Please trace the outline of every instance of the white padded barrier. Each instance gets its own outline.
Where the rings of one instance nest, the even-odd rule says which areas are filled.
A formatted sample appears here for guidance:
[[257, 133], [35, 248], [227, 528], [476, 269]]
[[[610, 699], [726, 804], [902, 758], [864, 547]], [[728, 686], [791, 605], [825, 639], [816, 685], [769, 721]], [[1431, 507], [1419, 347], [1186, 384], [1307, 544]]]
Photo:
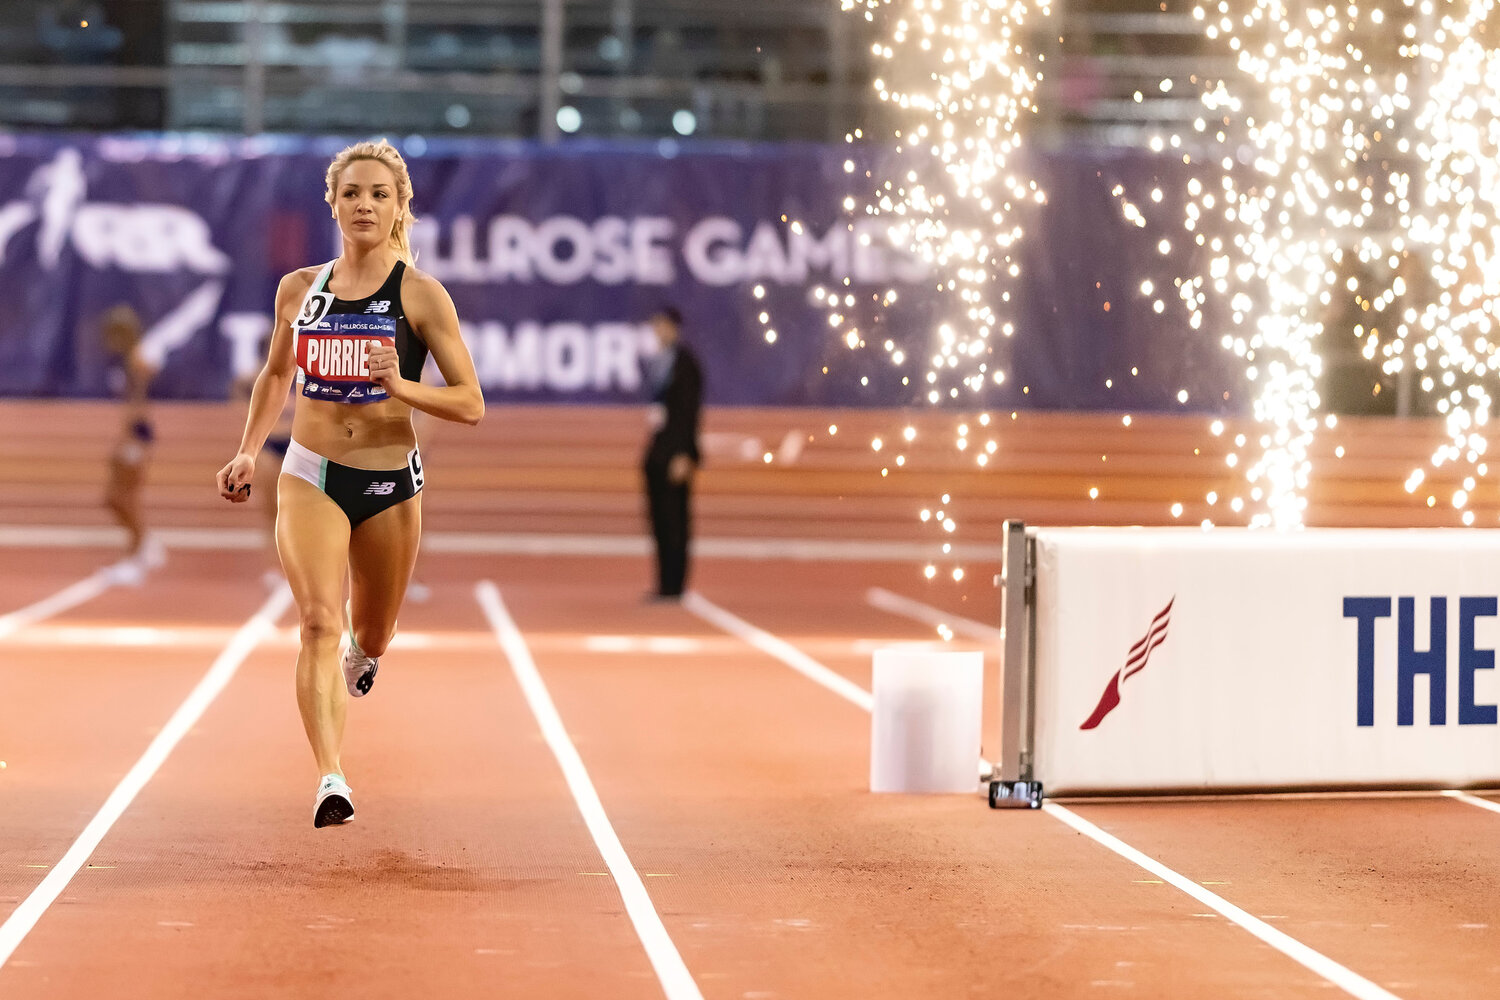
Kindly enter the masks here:
[[1006, 673], [1029, 666], [1032, 695], [1020, 758], [1030, 769], [1003, 775], [1038, 779], [1048, 793], [1372, 786], [1470, 786], [1500, 783], [1500, 674], [1494, 669], [1500, 626], [1500, 530], [1310, 530], [1291, 532], [1188, 529], [1027, 529], [1029, 664], [1024, 665], [1007, 645]]

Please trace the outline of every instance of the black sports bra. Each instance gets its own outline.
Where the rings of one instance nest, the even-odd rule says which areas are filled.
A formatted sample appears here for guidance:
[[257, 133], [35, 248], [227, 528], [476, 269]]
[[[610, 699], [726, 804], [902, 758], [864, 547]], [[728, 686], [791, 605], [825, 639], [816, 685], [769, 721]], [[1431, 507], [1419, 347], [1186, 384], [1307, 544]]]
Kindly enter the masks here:
[[384, 388], [369, 380], [368, 354], [371, 344], [384, 343], [396, 347], [401, 377], [419, 382], [429, 352], [425, 343], [413, 332], [405, 316], [401, 298], [401, 286], [406, 264], [398, 260], [384, 283], [371, 296], [350, 300], [343, 299], [326, 290], [333, 270], [333, 261], [323, 267], [307, 294], [295, 325], [298, 364], [301, 371], [302, 395], [314, 399], [355, 404], [377, 402], [389, 398]]

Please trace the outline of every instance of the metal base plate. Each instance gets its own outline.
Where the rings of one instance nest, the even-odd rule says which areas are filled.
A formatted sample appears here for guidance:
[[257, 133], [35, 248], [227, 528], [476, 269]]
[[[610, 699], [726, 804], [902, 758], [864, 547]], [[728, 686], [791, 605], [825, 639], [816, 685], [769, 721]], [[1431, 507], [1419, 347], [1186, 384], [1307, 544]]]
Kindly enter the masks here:
[[1042, 806], [1043, 791], [1041, 782], [1033, 781], [990, 781], [989, 786], [989, 805], [993, 808], [1025, 808], [1038, 809]]

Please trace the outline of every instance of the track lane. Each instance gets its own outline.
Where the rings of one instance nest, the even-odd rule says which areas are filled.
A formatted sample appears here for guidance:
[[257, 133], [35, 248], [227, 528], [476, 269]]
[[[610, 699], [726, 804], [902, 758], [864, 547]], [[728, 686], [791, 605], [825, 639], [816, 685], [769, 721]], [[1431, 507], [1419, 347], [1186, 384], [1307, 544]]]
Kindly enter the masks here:
[[[164, 601], [183, 595], [153, 582], [139, 588], [124, 588], [0, 639], [0, 759], [7, 763], [0, 771], [0, 920], [6, 917], [45, 877], [201, 676], [216, 650], [208, 645], [189, 648], [72, 646], [55, 642], [57, 632], [72, 626], [98, 627], [144, 620]], [[264, 594], [245, 588], [233, 579], [209, 578], [194, 585], [195, 601], [180, 605], [180, 618], [204, 625], [222, 616], [234, 625], [249, 617]], [[38, 564], [35, 572], [1, 577], [5, 608], [66, 584], [71, 574], [88, 572], [97, 559], [78, 552], [72, 557]]]
[[[705, 996], [911, 997], [922, 996], [1093, 997], [1108, 989], [1152, 996], [1326, 997], [1327, 984], [1233, 927], [1193, 917], [1194, 902], [1142, 883], [1142, 871], [1035, 813], [990, 812], [979, 796], [869, 796], [868, 791], [868, 715], [752, 649], [711, 657], [592, 653], [556, 648], [537, 652], [537, 661], [629, 853], [648, 880], [654, 901]], [[842, 636], [848, 655], [827, 665], [853, 676], [868, 672], [868, 652], [855, 653], [864, 629], [843, 635], [842, 626], [891, 621], [861, 607], [866, 580], [852, 581], [849, 567], [837, 567], [846, 596], [834, 600], [818, 574], [781, 576], [782, 566], [738, 567], [734, 591], [703, 588], [731, 611], [765, 600], [761, 624], [791, 626], [827, 641]], [[602, 607], [596, 597], [569, 599], [555, 573], [543, 584], [512, 583], [506, 597], [522, 630], [554, 635], [575, 623], [636, 618], [636, 631], [699, 638], [707, 626], [679, 609], [640, 608], [617, 595]], [[774, 590], [779, 618], [769, 622]]]
[[[1386, 798], [1312, 797], [1265, 801], [1110, 802], [1102, 800], [1075, 802], [1070, 809], [1152, 856], [1185, 874], [1193, 873], [1229, 901], [1274, 920], [1277, 927], [1404, 996], [1459, 996], [1474, 983], [1500, 975], [1500, 936], [1500, 863], [1488, 864], [1495, 830], [1485, 830], [1485, 813], [1500, 812], [1493, 792], [1445, 797]], [[1409, 900], [1395, 901], [1380, 886], [1389, 880], [1402, 887], [1422, 886]], [[1415, 844], [1435, 845], [1425, 860], [1410, 852]], [[1263, 856], [1288, 859], [1273, 870]], [[969, 621], [963, 630], [973, 632], [980, 624]], [[1246, 816], [1247, 830], [1235, 818]]]
[[[719, 606], [756, 627], [768, 630], [868, 692], [872, 686], [872, 651], [881, 644], [930, 643], [946, 649], [982, 650], [985, 657], [981, 734], [983, 751], [1000, 746], [999, 593], [991, 581], [999, 565], [981, 562], [973, 563], [962, 580], [955, 581], [949, 576], [926, 580], [918, 565], [900, 563], [821, 564], [744, 572], [717, 572], [710, 577], [703, 592], [711, 599], [723, 594]], [[931, 620], [916, 620], [870, 602], [867, 595], [877, 589], [905, 599], [936, 602]], [[780, 586], [760, 582], [782, 575], [798, 581], [795, 600], [789, 601]], [[968, 630], [956, 624], [965, 617], [980, 627]], [[831, 635], [839, 635], [843, 648], [829, 648]], [[951, 625], [946, 642], [937, 622]]]
[[[355, 796], [357, 821], [341, 829], [314, 830], [310, 823], [315, 774], [294, 706], [290, 649], [266, 648], [246, 662], [189, 742], [171, 757], [96, 852], [97, 878], [72, 884], [65, 904], [49, 910], [0, 975], [0, 992], [9, 997], [94, 997], [103, 982], [116, 997], [245, 997], [325, 995], [334, 992], [371, 997], [486, 995], [520, 997], [657, 997], [660, 991], [587, 833], [491, 639], [488, 647], [404, 651], [385, 660], [376, 692], [352, 704], [345, 759]], [[477, 608], [439, 601], [403, 611], [403, 627], [414, 632], [465, 629], [489, 637]]]
[[1491, 988], [1478, 985], [1500, 983], [1500, 860], [1492, 849], [1500, 835], [1500, 817], [1444, 797], [1410, 798], [1076, 804], [1070, 809], [1273, 925], [1407, 999], [1490, 995]]
[[36, 923], [69, 887], [75, 876], [86, 867], [101, 841], [141, 792], [230, 681], [240, 665], [262, 641], [274, 633], [276, 620], [291, 604], [291, 592], [283, 587], [274, 590], [251, 618], [239, 628], [133, 764], [51, 871], [0, 927], [0, 965], [5, 964]]
[[65, 549], [52, 547], [0, 548], [0, 616], [41, 600], [111, 564], [123, 557], [124, 553], [105, 549]]
[[[1115, 857], [1032, 813], [990, 813], [976, 797], [870, 796], [866, 791], [868, 717], [763, 656], [724, 638], [678, 608], [638, 603], [640, 561], [441, 558], [419, 567], [435, 599], [403, 613], [403, 629], [455, 640], [432, 650], [406, 649], [388, 659], [376, 695], [352, 706], [349, 763], [361, 817], [348, 831], [313, 831], [307, 821], [312, 777], [291, 694], [289, 648], [259, 653], [102, 846], [97, 862], [122, 865], [84, 872], [0, 976], [0, 995], [97, 997], [100, 982], [121, 996], [303, 996], [350, 988], [372, 995], [661, 996], [598, 860], [583, 862], [568, 828], [589, 844], [515, 690], [506, 691], [498, 652], [477, 647], [489, 634], [467, 594], [476, 568], [497, 573], [549, 685], [620, 834], [704, 995], [1089, 997], [1111, 995], [1293, 998], [1336, 995], [1323, 983]], [[926, 630], [861, 607], [870, 584], [920, 596], [906, 575], [849, 568], [707, 563], [700, 574], [711, 598], [868, 685], [868, 640], [924, 639]], [[1492, 838], [1392, 872], [1396, 903], [1481, 855]], [[1452, 976], [1445, 994], [1416, 979], [1401, 997], [1466, 996], [1494, 976], [1478, 968]], [[1374, 973], [1342, 947], [1360, 936], [1337, 926], [1320, 945], [1367, 976]], [[1145, 843], [1121, 836], [1208, 882], [1172, 841]], [[1393, 850], [1419, 851], [1426, 823], [1387, 828]], [[452, 791], [470, 796], [445, 829], [430, 807]], [[1274, 918], [1236, 883], [1212, 888], [1248, 909]], [[1445, 803], [1486, 830], [1500, 818], [1458, 800]], [[172, 591], [184, 603], [206, 593], [200, 566], [197, 581]], [[479, 821], [496, 831], [476, 854], [469, 833]], [[454, 969], [453, 979], [418, 975], [431, 964]], [[512, 766], [490, 773], [481, 764], [498, 752]], [[355, 843], [378, 817], [385, 833]], [[1240, 847], [1270, 858], [1282, 848]]]
[[122, 650], [111, 655], [113, 669], [104, 672], [88, 655], [39, 647], [13, 651], [0, 646], [0, 759], [8, 763], [0, 778], [0, 919], [9, 914], [60, 858], [201, 675], [212, 652], [147, 649]]

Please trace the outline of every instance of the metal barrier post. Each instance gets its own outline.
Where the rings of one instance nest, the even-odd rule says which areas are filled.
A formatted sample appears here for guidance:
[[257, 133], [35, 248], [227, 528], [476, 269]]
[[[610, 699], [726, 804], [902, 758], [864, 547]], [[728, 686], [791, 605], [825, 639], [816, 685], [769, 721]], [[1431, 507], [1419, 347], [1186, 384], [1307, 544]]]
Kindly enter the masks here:
[[1042, 797], [1042, 784], [1034, 780], [1033, 765], [1035, 589], [1035, 543], [1027, 534], [1024, 522], [1018, 520], [1006, 520], [1003, 526], [1001, 627], [1004, 641], [1001, 668], [1001, 752], [989, 785], [989, 802], [992, 807], [1040, 808]]

